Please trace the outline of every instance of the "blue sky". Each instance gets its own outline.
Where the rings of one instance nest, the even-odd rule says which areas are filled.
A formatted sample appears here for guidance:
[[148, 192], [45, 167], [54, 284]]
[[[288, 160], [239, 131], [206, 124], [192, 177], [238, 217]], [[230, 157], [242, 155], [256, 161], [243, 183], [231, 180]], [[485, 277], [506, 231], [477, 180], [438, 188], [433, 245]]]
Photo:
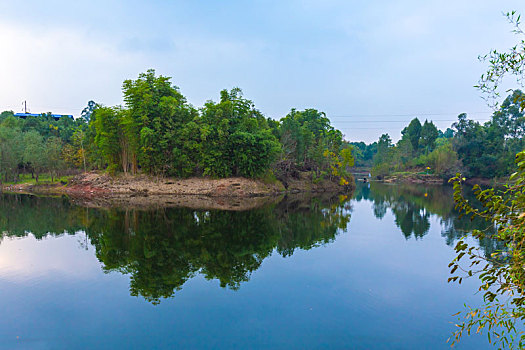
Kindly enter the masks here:
[[292, 108], [316, 108], [325, 112], [349, 140], [373, 141], [386, 131], [397, 141], [404, 125], [413, 117], [433, 119], [439, 127], [446, 128], [459, 113], [466, 112], [475, 119], [487, 120], [491, 112], [473, 86], [486, 67], [476, 57], [494, 48], [504, 50], [517, 42], [501, 11], [524, 10], [523, 1], [338, 1], [120, 1], [0, 1], [0, 110], [20, 110], [22, 101], [27, 100], [31, 111], [79, 114], [90, 98], [105, 105], [122, 104], [121, 86], [123, 79], [134, 78], [141, 72], [153, 67], [160, 74], [169, 76], [193, 105], [200, 106], [208, 99], [217, 99], [220, 89], [239, 86], [266, 116], [279, 119]]

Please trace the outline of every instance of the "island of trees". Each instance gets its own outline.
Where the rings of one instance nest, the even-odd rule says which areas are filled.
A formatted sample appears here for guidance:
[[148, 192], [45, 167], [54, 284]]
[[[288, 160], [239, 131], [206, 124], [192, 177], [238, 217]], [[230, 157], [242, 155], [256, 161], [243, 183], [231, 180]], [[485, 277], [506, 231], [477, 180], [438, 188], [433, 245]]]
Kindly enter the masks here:
[[199, 109], [189, 104], [178, 88], [172, 84], [169, 77], [157, 76], [154, 70], [148, 70], [136, 79], [124, 81], [122, 89], [125, 105], [108, 107], [90, 101], [79, 119], [53, 118], [47, 113], [37, 117], [17, 118], [10, 110], [0, 114], [0, 164], [1, 182], [17, 182], [22, 174], [31, 174], [38, 182], [39, 174], [46, 172], [53, 178], [70, 169], [97, 169], [115, 173], [144, 174], [179, 177], [204, 176], [219, 178], [238, 176], [251, 178], [280, 179], [297, 176], [301, 172], [307, 172], [313, 182], [325, 179], [347, 184], [351, 176], [347, 170], [354, 164], [350, 145], [343, 141], [343, 134], [332, 126], [325, 114], [315, 109], [293, 110], [279, 121], [265, 117], [254, 105], [252, 101], [244, 98], [241, 89], [221, 90], [219, 102], [208, 101]]

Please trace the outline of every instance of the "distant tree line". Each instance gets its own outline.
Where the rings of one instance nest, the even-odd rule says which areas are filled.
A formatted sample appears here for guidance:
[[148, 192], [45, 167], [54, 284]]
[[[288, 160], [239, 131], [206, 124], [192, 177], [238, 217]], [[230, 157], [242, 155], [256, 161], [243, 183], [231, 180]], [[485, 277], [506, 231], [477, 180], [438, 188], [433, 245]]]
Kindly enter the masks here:
[[520, 104], [525, 95], [520, 90], [516, 90], [508, 96], [497, 110], [486, 123], [482, 124], [476, 121], [468, 119], [466, 114], [460, 114], [457, 121], [444, 131], [438, 130], [432, 121], [427, 120], [422, 124], [418, 118], [414, 118], [402, 131], [402, 138], [395, 144], [388, 134], [381, 135], [378, 141], [368, 145], [362, 142], [350, 144], [354, 147], [355, 165], [372, 168], [372, 174], [381, 177], [392, 173], [413, 170], [427, 171], [450, 179], [457, 171], [469, 177], [480, 177], [489, 178], [506, 176], [515, 171], [516, 165], [514, 161], [516, 154], [525, 148], [525, 118]]
[[254, 105], [252, 101], [244, 98], [241, 90], [237, 88], [220, 91], [220, 100], [216, 102], [209, 100], [199, 109], [192, 106], [168, 77], [156, 75], [154, 70], [149, 70], [134, 80], [126, 80], [123, 84], [124, 105], [108, 107], [91, 101], [76, 120], [62, 118], [57, 121], [47, 116], [16, 119], [11, 112], [3, 112], [0, 118], [0, 170], [5, 180], [16, 180], [20, 172], [31, 170], [38, 174], [43, 171], [54, 172], [64, 168], [93, 169], [106, 169], [111, 173], [120, 172], [134, 174], [139, 172], [153, 175], [183, 177], [195, 176], [228, 177], [234, 176], [255, 177], [269, 176], [276, 177], [298, 176], [299, 172], [308, 171], [314, 180], [326, 178], [339, 180], [346, 184], [347, 168], [353, 165], [351, 146], [343, 141], [342, 133], [332, 127], [325, 114], [314, 109], [299, 111], [294, 109], [279, 121], [265, 117]]

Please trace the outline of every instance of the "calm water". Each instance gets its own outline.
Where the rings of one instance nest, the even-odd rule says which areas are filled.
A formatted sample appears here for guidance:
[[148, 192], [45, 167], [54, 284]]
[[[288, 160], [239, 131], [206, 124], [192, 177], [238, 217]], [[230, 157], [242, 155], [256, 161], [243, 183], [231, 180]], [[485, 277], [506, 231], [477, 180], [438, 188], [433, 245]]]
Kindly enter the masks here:
[[[62, 349], [85, 348], [101, 349], [212, 348], [300, 348], [399, 349], [448, 349], [446, 341], [453, 330], [452, 314], [463, 309], [463, 304], [480, 305], [481, 296], [475, 295], [476, 281], [465, 281], [461, 286], [447, 284], [448, 264], [454, 256], [453, 243], [474, 224], [458, 219], [453, 209], [449, 187], [402, 186], [374, 184], [359, 186], [351, 198], [340, 197], [311, 200], [290, 199], [256, 210], [235, 212], [168, 208], [154, 210], [112, 209], [91, 209], [75, 206], [66, 199], [41, 198], [16, 195], [0, 195], [0, 349]], [[491, 348], [483, 336], [463, 339], [458, 349]], [[496, 248], [488, 241], [479, 243], [488, 255]]]

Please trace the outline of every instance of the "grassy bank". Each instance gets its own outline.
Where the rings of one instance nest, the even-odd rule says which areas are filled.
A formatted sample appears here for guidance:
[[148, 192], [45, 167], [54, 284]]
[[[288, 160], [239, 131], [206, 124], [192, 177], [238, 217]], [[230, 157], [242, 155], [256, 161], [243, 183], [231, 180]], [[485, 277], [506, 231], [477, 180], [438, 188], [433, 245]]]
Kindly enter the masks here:
[[48, 173], [43, 173], [45, 174], [40, 174], [37, 182], [35, 177], [30, 174], [20, 174], [18, 180], [14, 181], [2, 182], [2, 186], [23, 185], [43, 185], [60, 184], [64, 185], [68, 183], [71, 178], [73, 178], [73, 175], [63, 176], [57, 177], [53, 177]]

